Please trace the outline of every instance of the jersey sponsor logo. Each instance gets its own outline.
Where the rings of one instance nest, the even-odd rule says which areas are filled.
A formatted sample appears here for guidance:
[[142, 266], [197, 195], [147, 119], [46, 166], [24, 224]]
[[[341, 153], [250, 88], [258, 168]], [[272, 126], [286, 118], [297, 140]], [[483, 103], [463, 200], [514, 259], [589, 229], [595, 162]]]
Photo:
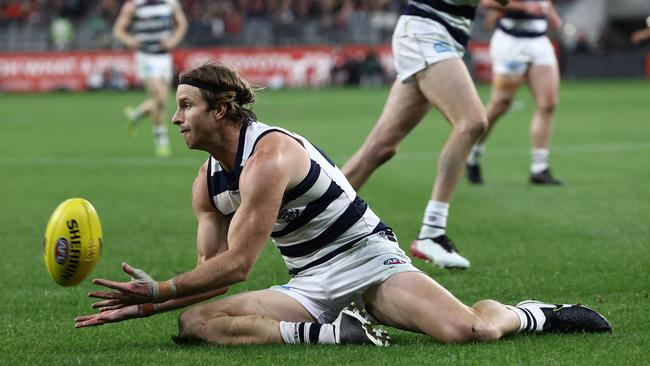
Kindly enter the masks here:
[[386, 260], [382, 263], [385, 265], [389, 265], [404, 264], [407, 262], [403, 260], [398, 258], [391, 258]]
[[434, 42], [433, 46], [435, 51], [438, 53], [444, 53], [453, 52], [454, 50], [452, 46], [446, 43], [442, 42]]

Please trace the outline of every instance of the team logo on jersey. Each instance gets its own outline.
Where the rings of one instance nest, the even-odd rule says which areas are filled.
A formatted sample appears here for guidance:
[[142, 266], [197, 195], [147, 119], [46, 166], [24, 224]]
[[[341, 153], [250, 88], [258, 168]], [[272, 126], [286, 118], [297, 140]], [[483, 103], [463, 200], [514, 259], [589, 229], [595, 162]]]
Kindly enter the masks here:
[[391, 258], [386, 260], [382, 263], [385, 265], [390, 265], [403, 264], [407, 263], [403, 260], [398, 258]]
[[452, 46], [446, 43], [442, 42], [434, 42], [433, 46], [435, 51], [438, 53], [442, 53], [453, 52], [454, 50]]
[[284, 220], [285, 222], [289, 222], [292, 221], [300, 215], [300, 210], [296, 208], [282, 208], [278, 215], [278, 218]]

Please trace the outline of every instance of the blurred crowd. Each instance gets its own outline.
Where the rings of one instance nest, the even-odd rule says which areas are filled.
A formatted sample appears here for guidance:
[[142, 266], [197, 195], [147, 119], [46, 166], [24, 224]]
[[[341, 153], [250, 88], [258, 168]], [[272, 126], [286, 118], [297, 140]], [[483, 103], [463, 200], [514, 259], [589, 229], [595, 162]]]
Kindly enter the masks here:
[[[278, 44], [355, 42], [378, 43], [388, 40], [402, 7], [406, 5], [406, 0], [179, 0], [191, 23], [186, 43], [193, 46], [228, 44]], [[107, 48], [112, 46], [109, 31], [125, 0], [0, 0], [0, 27], [27, 25], [43, 26], [48, 23], [53, 33], [63, 28], [62, 33], [73, 33], [68, 38], [74, 39], [74, 33], [91, 33], [90, 39], [99, 39], [95, 48]], [[51, 25], [58, 22], [66, 25]]]
[[[188, 16], [190, 26], [183, 46], [197, 47], [227, 45], [275, 45], [356, 43], [375, 44], [389, 42], [395, 22], [409, 0], [178, 0]], [[125, 0], [0, 0], [0, 49], [10, 50], [25, 49], [65, 49], [74, 48], [91, 49], [120, 47], [111, 36], [112, 25]], [[633, 22], [626, 24], [611, 24], [599, 33], [591, 33], [591, 43], [579, 29], [574, 37], [576, 51], [596, 51], [599, 47], [625, 46], [629, 34], [639, 25]], [[565, 8], [578, 1], [575, 0], [555, 0], [557, 9]], [[40, 33], [47, 32], [45, 41], [38, 44]], [[479, 39], [487, 32], [476, 32], [471, 37]]]

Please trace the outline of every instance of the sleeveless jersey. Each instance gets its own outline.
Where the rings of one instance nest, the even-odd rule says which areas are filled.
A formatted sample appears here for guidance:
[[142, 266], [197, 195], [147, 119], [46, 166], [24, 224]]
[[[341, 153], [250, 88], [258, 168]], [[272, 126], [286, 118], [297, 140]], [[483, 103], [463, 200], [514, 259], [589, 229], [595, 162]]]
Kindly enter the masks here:
[[[504, 32], [515, 37], [524, 38], [530, 38], [543, 36], [547, 33], [548, 25], [547, 20], [545, 15], [537, 16], [532, 15], [519, 11], [505, 10], [503, 16], [498, 23], [498, 28]], [[549, 1], [547, 0], [518, 0], [524, 2], [531, 2], [546, 3], [550, 6]]]
[[480, 0], [410, 0], [402, 15], [411, 15], [431, 19], [443, 25], [456, 42], [465, 47], [469, 39], [470, 29], [472, 21], [475, 15], [476, 7]]
[[356, 193], [343, 174], [327, 156], [303, 137], [278, 127], [271, 127], [259, 122], [252, 122], [243, 126], [240, 132], [235, 168], [232, 172], [225, 171], [218, 160], [209, 157], [207, 174], [209, 195], [213, 206], [224, 215], [231, 215], [237, 210], [241, 202], [239, 191], [239, 177], [258, 141], [267, 134], [273, 132], [283, 133], [297, 140], [307, 151], [311, 160], [310, 172], [299, 184], [284, 193], [281, 207], [275, 222], [271, 236], [273, 242], [279, 250], [288, 268], [290, 274], [294, 275], [305, 269], [324, 263], [349, 249], [363, 238], [379, 232], [384, 232], [389, 239], [395, 241], [393, 234], [388, 228]]
[[135, 38], [142, 42], [138, 50], [145, 53], [159, 54], [168, 52], [160, 47], [160, 42], [165, 39], [171, 36], [173, 30], [174, 22], [173, 18], [174, 12], [173, 4], [176, 4], [176, 0], [135, 0], [136, 9], [131, 26], [131, 31]]

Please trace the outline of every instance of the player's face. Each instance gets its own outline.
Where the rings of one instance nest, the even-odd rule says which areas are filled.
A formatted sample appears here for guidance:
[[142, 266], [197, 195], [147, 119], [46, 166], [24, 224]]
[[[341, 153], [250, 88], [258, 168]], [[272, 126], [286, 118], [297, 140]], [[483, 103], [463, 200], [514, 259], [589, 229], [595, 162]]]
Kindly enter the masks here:
[[205, 149], [209, 139], [208, 129], [211, 124], [211, 112], [208, 111], [207, 104], [202, 97], [198, 88], [191, 86], [182, 84], [178, 86], [176, 96], [177, 108], [172, 118], [172, 123], [178, 126], [187, 146], [191, 149]]

